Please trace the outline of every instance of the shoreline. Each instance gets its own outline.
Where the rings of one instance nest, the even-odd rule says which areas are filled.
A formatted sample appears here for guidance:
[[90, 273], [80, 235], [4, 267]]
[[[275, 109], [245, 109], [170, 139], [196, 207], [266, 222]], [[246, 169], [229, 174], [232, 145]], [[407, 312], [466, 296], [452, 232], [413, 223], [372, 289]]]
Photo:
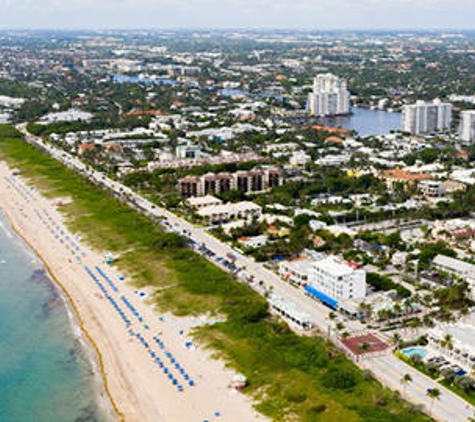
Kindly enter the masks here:
[[211, 350], [193, 339], [192, 327], [196, 322], [196, 317], [178, 317], [161, 311], [149, 299], [154, 292], [138, 289], [133, 283], [133, 279], [113, 265], [104, 264], [104, 251], [95, 250], [67, 227], [65, 216], [61, 211], [61, 198], [44, 197], [31, 180], [24, 179], [5, 163], [0, 162], [0, 205], [12, 229], [41, 263], [55, 285], [59, 287], [77, 320], [77, 325], [96, 358], [105, 394], [111, 407], [103, 415], [115, 420], [137, 422], [168, 422], [202, 420], [225, 420], [229, 422], [252, 422], [269, 420], [256, 410], [253, 397], [235, 392], [230, 385], [237, 372], [227, 366], [225, 360], [215, 358]]
[[116, 404], [109, 387], [109, 381], [105, 369], [102, 355], [96, 343], [86, 328], [83, 319], [73, 298], [63, 284], [59, 280], [52, 271], [48, 263], [42, 255], [20, 231], [13, 222], [11, 217], [6, 209], [0, 205], [0, 211], [13, 232], [34, 255], [41, 263], [45, 270], [50, 281], [55, 287], [59, 289], [61, 297], [64, 303], [73, 331], [73, 336], [78, 335], [74, 332], [74, 328], [79, 328], [79, 340], [84, 343], [85, 351], [92, 366], [98, 368], [98, 374], [93, 374], [100, 379], [100, 387], [95, 389], [100, 393], [102, 389], [107, 397], [107, 402], [113, 411], [114, 415], [106, 415], [121, 422], [125, 422], [125, 417]]

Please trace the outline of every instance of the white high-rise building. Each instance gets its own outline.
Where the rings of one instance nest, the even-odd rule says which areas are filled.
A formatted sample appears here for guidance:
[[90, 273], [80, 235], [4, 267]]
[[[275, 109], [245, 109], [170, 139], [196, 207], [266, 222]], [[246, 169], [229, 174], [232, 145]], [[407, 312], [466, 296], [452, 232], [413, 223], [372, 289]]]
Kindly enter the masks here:
[[411, 133], [412, 134], [428, 134], [450, 129], [452, 121], [452, 105], [449, 103], [442, 103], [439, 99], [435, 99], [433, 102], [429, 103], [422, 101], [418, 101], [414, 104], [404, 106], [402, 116], [402, 131]]
[[365, 270], [356, 268], [334, 256], [328, 256], [327, 258], [314, 262], [312, 272], [305, 287], [307, 292], [330, 305], [336, 307], [339, 302], [351, 299], [363, 299], [366, 295], [366, 274]]
[[461, 116], [459, 136], [461, 141], [467, 144], [471, 144], [475, 143], [475, 110], [467, 110], [461, 112]]
[[320, 74], [314, 79], [313, 88], [313, 92], [309, 94], [308, 101], [308, 108], [312, 116], [328, 116], [349, 114], [350, 110], [350, 94], [347, 88], [347, 84], [346, 80], [331, 74]]

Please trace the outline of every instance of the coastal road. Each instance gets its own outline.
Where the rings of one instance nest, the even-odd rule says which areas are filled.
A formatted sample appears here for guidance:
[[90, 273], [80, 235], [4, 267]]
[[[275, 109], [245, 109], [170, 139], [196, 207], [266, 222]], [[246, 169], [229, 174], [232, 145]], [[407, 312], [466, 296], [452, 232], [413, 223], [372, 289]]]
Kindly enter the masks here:
[[[402, 396], [413, 403], [423, 405], [429, 412], [432, 408], [431, 416], [437, 420], [452, 421], [466, 421], [470, 418], [474, 417], [474, 408], [449, 390], [436, 383], [429, 377], [415, 370], [391, 354], [368, 359], [364, 363], [367, 369], [371, 370], [379, 381], [393, 390], [397, 390], [401, 392]], [[427, 393], [427, 389], [438, 388], [441, 392], [440, 398], [432, 403], [428, 398]], [[400, 380], [404, 374], [411, 374], [412, 382], [403, 387]]]
[[[293, 303], [296, 307], [310, 316], [310, 320], [325, 334], [329, 332], [330, 322], [328, 315], [331, 310], [303, 294], [302, 290], [295, 287], [285, 282], [273, 272], [267, 269], [261, 264], [238, 252], [209, 234], [203, 228], [194, 226], [189, 222], [167, 210], [157, 206], [120, 183], [95, 170], [88, 167], [77, 158], [45, 142], [41, 138], [31, 135], [26, 128], [26, 124], [16, 126], [25, 136], [26, 141], [39, 147], [67, 166], [80, 173], [96, 184], [110, 191], [117, 197], [135, 208], [140, 212], [155, 220], [159, 220], [168, 229], [185, 236], [190, 240], [204, 246], [217, 256], [225, 257], [231, 254], [236, 257], [235, 265], [243, 269], [255, 281], [249, 285], [261, 294], [266, 291], [259, 285], [259, 281], [263, 281], [266, 287], [286, 300]], [[394, 390], [402, 390], [400, 380], [404, 374], [410, 374], [414, 381], [405, 386], [405, 399], [414, 403], [423, 405], [427, 410], [432, 409], [432, 416], [438, 420], [447, 422], [466, 421], [475, 414], [475, 408], [442, 386], [401, 361], [389, 352], [387, 355], [359, 360], [356, 364], [363, 368], [371, 371], [380, 382]], [[345, 324], [347, 331], [352, 332], [366, 331], [366, 327], [358, 321], [347, 320]], [[432, 402], [427, 395], [427, 390], [431, 388], [438, 388], [441, 392], [440, 400]]]

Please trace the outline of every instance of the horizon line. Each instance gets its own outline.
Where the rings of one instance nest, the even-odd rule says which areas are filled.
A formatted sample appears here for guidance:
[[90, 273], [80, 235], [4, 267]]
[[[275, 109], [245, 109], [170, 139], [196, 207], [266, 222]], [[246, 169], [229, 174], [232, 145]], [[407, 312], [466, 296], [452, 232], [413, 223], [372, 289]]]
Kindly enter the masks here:
[[471, 28], [435, 27], [424, 27], [420, 28], [402, 27], [383, 28], [379, 27], [371, 28], [311, 28], [279, 27], [212, 27], [204, 26], [186, 27], [182, 26], [158, 27], [69, 27], [70, 28], [62, 27], [2, 27], [0, 25], [0, 31], [56, 31], [71, 32], [88, 31], [92, 32], [103, 31], [120, 31], [124, 32], [141, 31], [240, 31], [277, 32], [281, 31], [290, 32], [377, 32], [392, 32], [396, 31], [405, 32], [446, 32], [450, 31], [461, 32], [475, 32], [475, 27]]

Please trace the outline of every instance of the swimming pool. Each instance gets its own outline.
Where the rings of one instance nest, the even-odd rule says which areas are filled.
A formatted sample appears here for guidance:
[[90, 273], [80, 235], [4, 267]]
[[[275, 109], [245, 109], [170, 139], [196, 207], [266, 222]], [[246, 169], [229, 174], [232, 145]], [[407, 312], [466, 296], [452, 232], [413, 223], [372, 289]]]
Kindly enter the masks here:
[[425, 358], [425, 357], [427, 354], [427, 350], [422, 348], [409, 348], [402, 351], [403, 354], [409, 357], [416, 355], [420, 356], [421, 358]]

